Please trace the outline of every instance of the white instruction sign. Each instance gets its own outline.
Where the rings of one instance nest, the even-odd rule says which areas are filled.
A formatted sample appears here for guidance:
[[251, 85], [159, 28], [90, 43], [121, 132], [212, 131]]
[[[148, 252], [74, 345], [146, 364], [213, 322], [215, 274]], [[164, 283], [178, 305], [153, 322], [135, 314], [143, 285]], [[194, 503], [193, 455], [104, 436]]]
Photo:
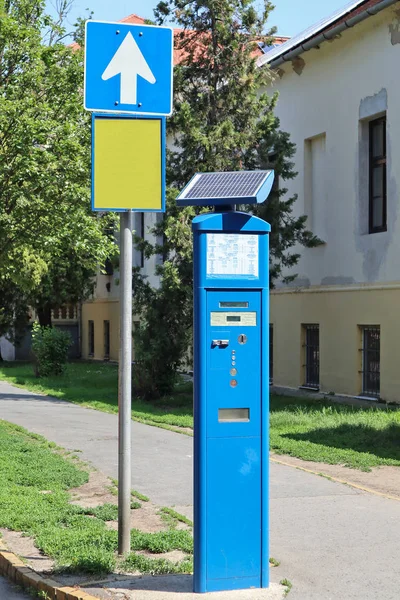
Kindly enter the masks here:
[[259, 278], [259, 235], [233, 234], [221, 234], [207, 234], [207, 276], [212, 277], [245, 277]]

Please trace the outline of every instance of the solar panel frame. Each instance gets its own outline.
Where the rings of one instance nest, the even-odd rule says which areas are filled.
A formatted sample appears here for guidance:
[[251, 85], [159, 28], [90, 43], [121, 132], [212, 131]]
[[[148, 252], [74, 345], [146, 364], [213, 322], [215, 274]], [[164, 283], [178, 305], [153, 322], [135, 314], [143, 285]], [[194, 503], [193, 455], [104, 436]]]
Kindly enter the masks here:
[[[177, 198], [178, 206], [199, 205], [205, 206], [214, 205], [247, 204], [263, 202], [267, 197], [272, 186], [274, 175], [273, 171], [269, 170], [259, 171], [234, 171], [210, 173], [197, 173], [188, 183]], [[261, 194], [264, 189], [265, 195]]]

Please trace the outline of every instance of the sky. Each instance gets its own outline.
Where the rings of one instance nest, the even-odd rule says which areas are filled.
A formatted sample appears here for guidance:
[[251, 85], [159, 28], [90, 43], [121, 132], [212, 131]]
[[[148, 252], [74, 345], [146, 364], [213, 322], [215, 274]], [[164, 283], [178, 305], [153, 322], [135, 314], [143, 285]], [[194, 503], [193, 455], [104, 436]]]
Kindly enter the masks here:
[[[271, 15], [269, 24], [277, 26], [279, 35], [292, 37], [350, 2], [348, 0], [274, 0], [276, 8]], [[153, 8], [157, 5], [157, 0], [75, 0], [73, 9], [70, 14], [69, 20], [71, 24], [79, 16], [85, 16], [87, 7], [94, 12], [94, 18], [99, 20], [116, 21], [130, 14], [134, 13], [146, 18], [153, 18]], [[47, 0], [47, 6], [51, 11], [51, 6], [55, 4], [57, 0]], [[260, 4], [259, 0], [255, 0], [255, 5]]]

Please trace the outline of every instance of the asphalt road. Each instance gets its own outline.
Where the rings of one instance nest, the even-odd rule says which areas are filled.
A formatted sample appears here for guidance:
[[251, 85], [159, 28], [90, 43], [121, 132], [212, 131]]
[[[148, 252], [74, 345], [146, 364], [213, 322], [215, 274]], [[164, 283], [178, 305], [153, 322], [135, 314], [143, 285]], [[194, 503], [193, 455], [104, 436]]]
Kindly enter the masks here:
[[[399, 549], [400, 531], [400, 502], [369, 494], [290, 467], [271, 463], [270, 496], [270, 555], [281, 561], [281, 566], [270, 570], [273, 582], [287, 577], [293, 584], [289, 599], [296, 600], [398, 600], [400, 587]], [[117, 417], [33, 394], [0, 382], [0, 417], [23, 426], [71, 450], [81, 450], [80, 456], [108, 475], [117, 478]], [[192, 512], [192, 439], [186, 436], [132, 422], [133, 448], [133, 487], [150, 496], [159, 505], [175, 505], [188, 515]], [[239, 505], [238, 513], [246, 508]]]
[[15, 586], [11, 584], [6, 580], [0, 576], [0, 600], [28, 600], [31, 596], [23, 593]]

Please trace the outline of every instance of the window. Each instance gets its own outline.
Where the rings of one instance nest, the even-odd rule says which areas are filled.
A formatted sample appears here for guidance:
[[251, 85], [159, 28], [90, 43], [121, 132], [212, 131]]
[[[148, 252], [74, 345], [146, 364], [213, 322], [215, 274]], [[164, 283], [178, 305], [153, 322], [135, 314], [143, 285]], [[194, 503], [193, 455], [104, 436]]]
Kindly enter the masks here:
[[104, 324], [104, 359], [109, 359], [110, 357], [110, 321], [105, 319]]
[[88, 355], [90, 356], [94, 356], [94, 321], [89, 319], [88, 324]]
[[323, 238], [327, 238], [326, 228], [327, 214], [329, 213], [328, 196], [329, 189], [327, 183], [328, 162], [326, 148], [326, 132], [312, 138], [306, 139], [304, 143], [304, 211], [307, 216], [307, 226], [315, 233]]
[[380, 326], [363, 326], [362, 331], [362, 394], [368, 396], [379, 397], [380, 393]]
[[269, 326], [269, 382], [271, 386], [273, 383], [273, 326], [271, 323]]
[[369, 233], [381, 232], [387, 230], [387, 209], [386, 186], [386, 164], [387, 160], [386, 153], [386, 116], [369, 122]]
[[304, 387], [315, 389], [319, 389], [319, 368], [320, 364], [319, 349], [319, 325], [313, 324], [308, 325], [303, 325], [304, 330], [305, 366]]

